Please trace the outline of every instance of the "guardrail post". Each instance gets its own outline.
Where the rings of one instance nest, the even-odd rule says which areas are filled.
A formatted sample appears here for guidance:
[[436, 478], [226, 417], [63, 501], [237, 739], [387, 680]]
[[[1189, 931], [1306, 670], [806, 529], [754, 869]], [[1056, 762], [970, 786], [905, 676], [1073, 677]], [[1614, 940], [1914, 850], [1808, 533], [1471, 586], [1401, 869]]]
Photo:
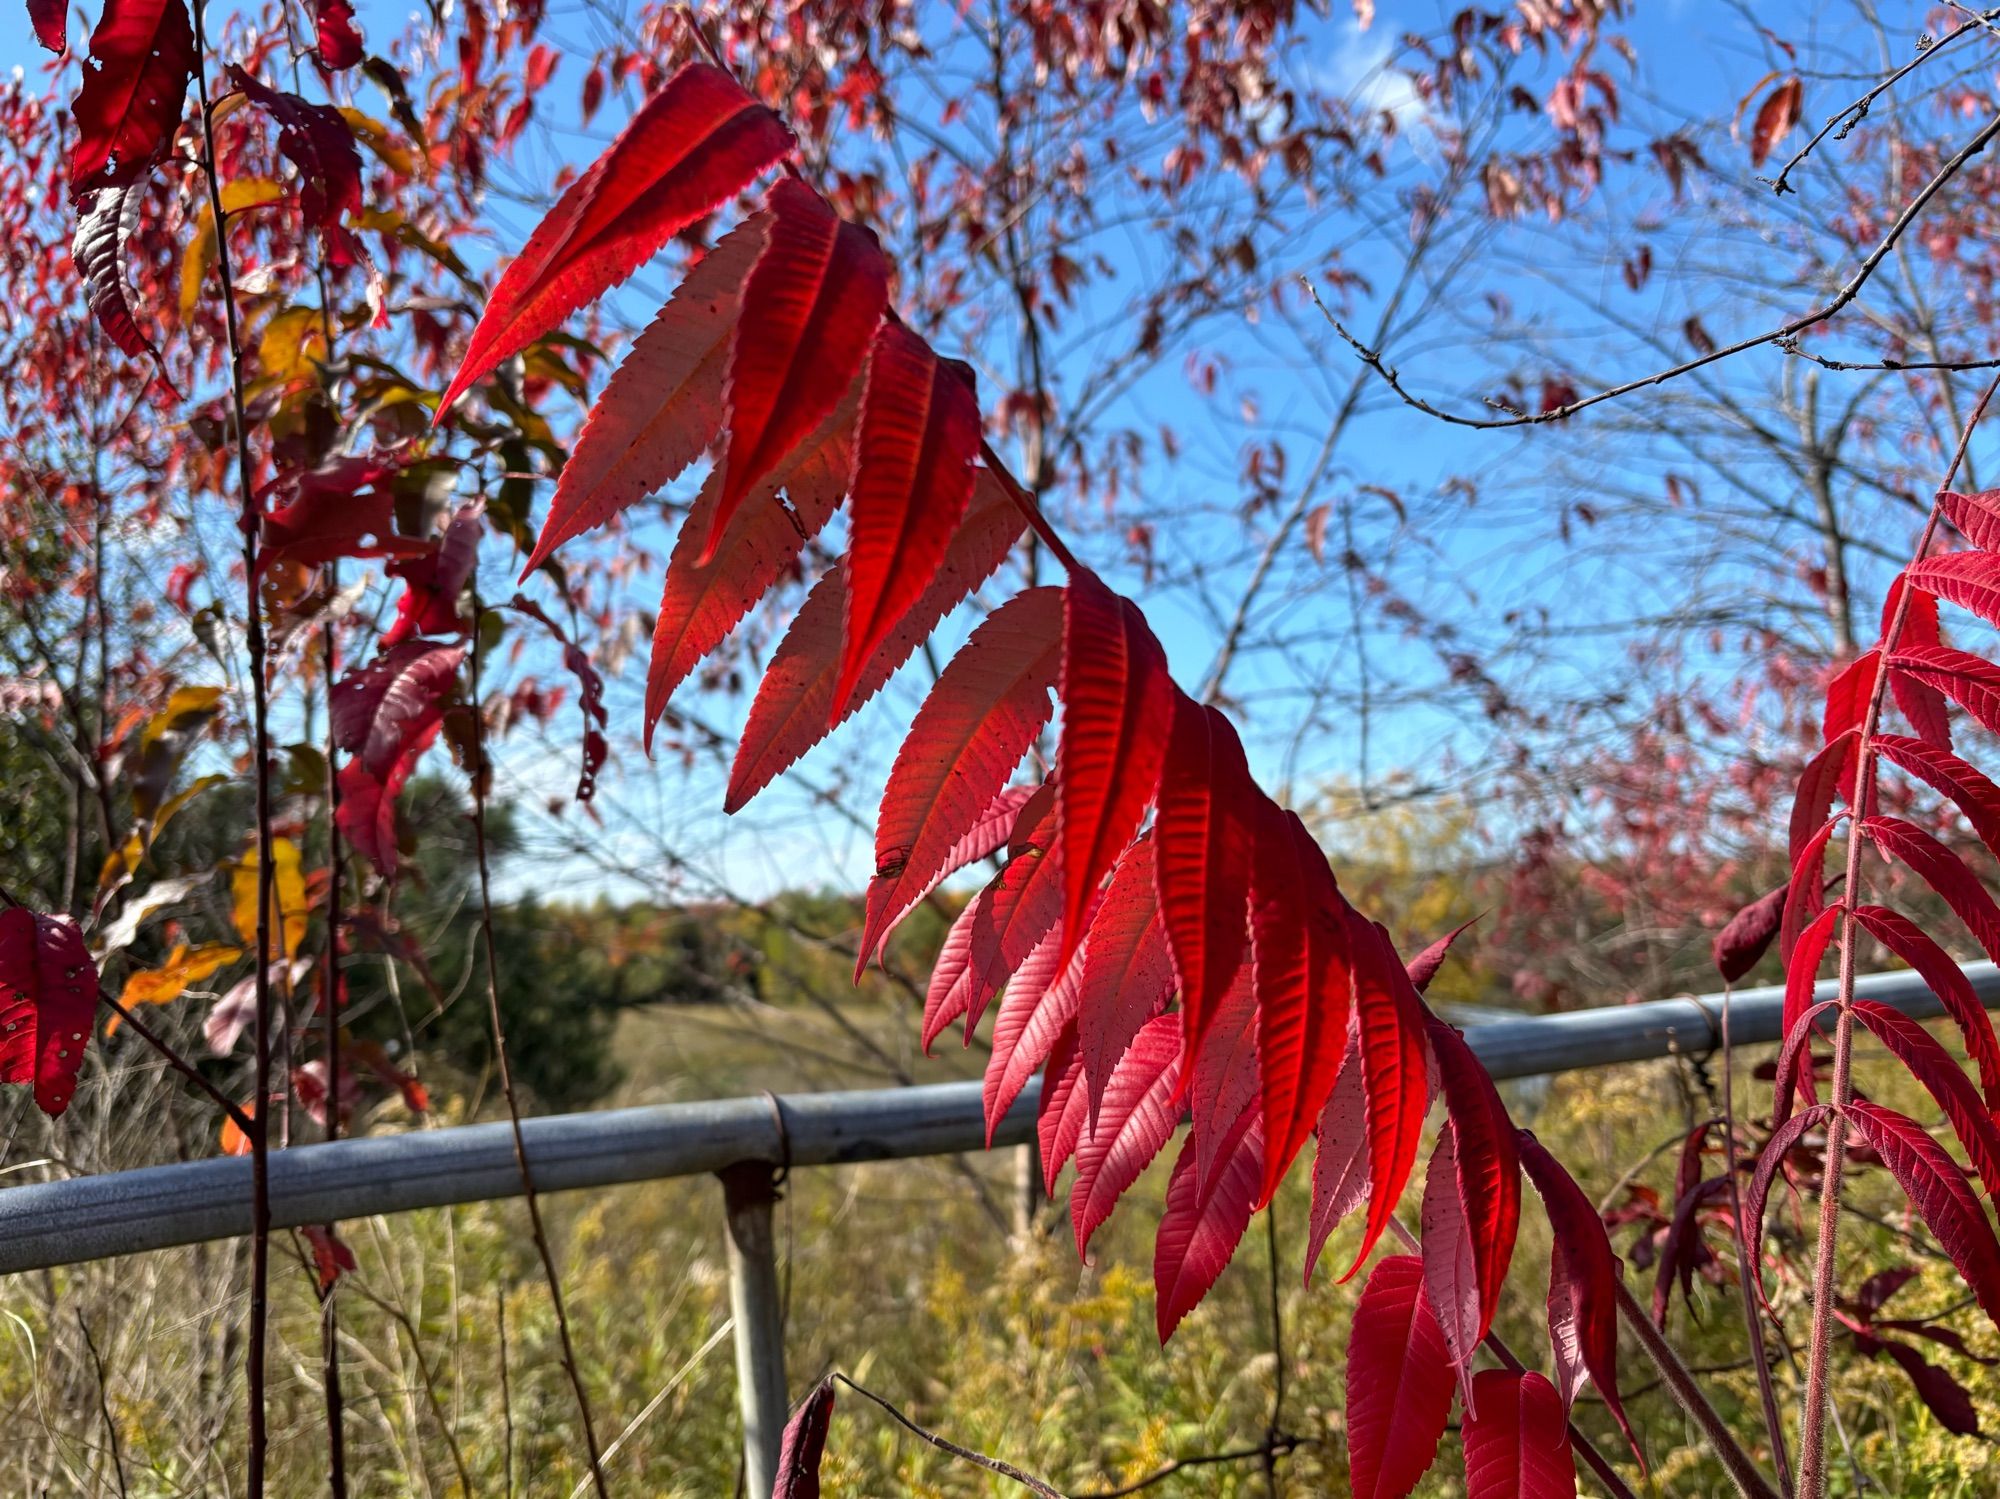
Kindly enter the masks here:
[[788, 1404], [784, 1359], [783, 1309], [778, 1282], [773, 1209], [779, 1196], [774, 1169], [766, 1162], [745, 1161], [718, 1172], [723, 1188], [727, 1228], [727, 1253], [747, 1494], [750, 1499], [766, 1499], [773, 1491]]

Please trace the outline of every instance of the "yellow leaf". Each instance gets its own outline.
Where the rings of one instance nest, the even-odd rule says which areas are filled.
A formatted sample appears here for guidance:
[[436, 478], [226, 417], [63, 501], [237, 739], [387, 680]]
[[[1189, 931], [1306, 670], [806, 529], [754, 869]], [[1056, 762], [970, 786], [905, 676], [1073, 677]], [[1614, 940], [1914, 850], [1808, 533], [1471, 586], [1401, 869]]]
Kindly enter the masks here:
[[326, 352], [321, 318], [317, 308], [296, 305], [273, 316], [265, 326], [258, 344], [258, 356], [264, 384], [286, 384], [299, 377], [311, 374], [315, 359], [324, 359]]
[[169, 697], [167, 705], [147, 720], [140, 733], [139, 747], [142, 751], [151, 748], [164, 734], [189, 728], [215, 711], [226, 689], [218, 686], [184, 686], [175, 689]]
[[[242, 949], [228, 944], [205, 944], [193, 948], [178, 943], [160, 967], [135, 972], [127, 978], [120, 999], [124, 1007], [165, 1004], [180, 997], [188, 988], [212, 976], [220, 969], [244, 956]], [[121, 1018], [114, 1014], [106, 1024], [106, 1036], [116, 1031]]]
[[[299, 847], [290, 839], [278, 838], [273, 843], [273, 906], [271, 914], [274, 940], [267, 950], [269, 956], [295, 957], [305, 934], [309, 910]], [[233, 919], [244, 944], [255, 949], [258, 911], [258, 855], [254, 842], [248, 854], [232, 873]]]
[[[214, 262], [217, 249], [213, 213], [205, 200], [199, 209], [195, 231], [182, 258], [180, 274], [180, 311], [184, 325], [193, 321], [202, 293], [205, 279]], [[246, 178], [225, 182], [222, 191], [223, 211], [228, 215], [280, 201], [286, 194], [280, 183], [268, 178]]]
[[395, 138], [384, 123], [351, 106], [340, 106], [339, 112], [353, 133], [386, 165], [399, 174], [412, 177], [421, 175], [418, 159], [407, 145]]

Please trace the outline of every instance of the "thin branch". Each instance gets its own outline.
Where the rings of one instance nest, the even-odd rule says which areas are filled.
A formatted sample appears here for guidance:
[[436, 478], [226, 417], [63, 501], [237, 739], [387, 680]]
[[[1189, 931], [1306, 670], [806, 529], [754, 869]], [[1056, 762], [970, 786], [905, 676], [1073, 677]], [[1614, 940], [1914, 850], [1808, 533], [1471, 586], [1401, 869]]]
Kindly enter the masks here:
[[832, 1377], [878, 1406], [900, 1425], [938, 1449], [1016, 1483], [1044, 1499], [1069, 1499], [1065, 1495], [1044, 1481], [1004, 1461], [962, 1446], [919, 1425], [886, 1399], [836, 1371]]
[[1614, 385], [1568, 403], [1537, 413], [1510, 412], [1505, 417], [1483, 418], [1449, 411], [1411, 393], [1380, 353], [1360, 341], [1326, 306], [1310, 279], [1300, 277], [1314, 303], [1334, 331], [1405, 404], [1446, 424], [1480, 430], [1499, 430], [1554, 423], [1599, 404], [1672, 381], [1694, 371], [1768, 344], [1783, 347], [1806, 331], [1827, 322], [1851, 304], [1933, 197], [2000, 134], [2000, 115], [1989, 121], [1925, 183], [1850, 277], [1827, 303], [1782, 325], [1645, 376]]
[[577, 1401], [593, 1484], [600, 1499], [609, 1499], [590, 1404], [575, 1356], [558, 1270], [546, 1235], [525, 1145], [520, 1110], [511, 1072], [497, 988], [497, 955], [494, 935], [489, 856], [485, 812], [489, 768], [485, 750], [485, 724], [480, 698], [481, 636], [485, 612], [474, 599], [470, 669], [470, 710], [473, 716], [472, 817], [480, 897], [480, 931], [484, 952], [487, 999], [496, 1063], [511, 1124], [516, 1158], [533, 1239], [543, 1268], [558, 1329], [562, 1362]]
[[110, 1456], [119, 1494], [124, 1499], [129, 1494], [123, 1468], [117, 1428], [110, 1411], [105, 1383], [105, 1370], [88, 1323], [81, 1308], [76, 1308], [76, 1315], [93, 1367], [98, 1396], [99, 1410], [107, 1438]]
[[[330, 1142], [340, 1134], [341, 1057], [339, 1007], [342, 1000], [339, 967], [344, 875], [344, 847], [339, 821], [341, 801], [332, 713], [328, 713], [326, 784], [329, 873], [324, 948], [321, 973], [325, 1056], [325, 1136]], [[344, 1428], [336, 1298], [329, 1291], [322, 1302], [322, 1357], [328, 1441], [329, 1490], [334, 1499], [346, 1499]], [[325, 683], [331, 688], [338, 675], [337, 618], [330, 610], [322, 626]], [[339, 594], [339, 563], [329, 563], [328, 586], [331, 597]], [[322, 267], [322, 311], [325, 316], [325, 281]], [[326, 329], [331, 352], [330, 322]]]

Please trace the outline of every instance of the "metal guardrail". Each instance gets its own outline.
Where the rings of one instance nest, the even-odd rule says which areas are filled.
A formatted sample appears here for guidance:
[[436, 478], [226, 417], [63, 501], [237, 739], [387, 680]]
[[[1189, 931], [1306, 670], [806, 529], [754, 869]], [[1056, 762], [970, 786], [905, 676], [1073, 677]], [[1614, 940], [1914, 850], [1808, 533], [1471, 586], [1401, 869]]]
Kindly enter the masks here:
[[[589, 1189], [656, 1179], [714, 1174], [723, 1180], [748, 1493], [769, 1493], [787, 1406], [772, 1223], [775, 1170], [974, 1152], [986, 1146], [980, 1083], [965, 1082], [881, 1090], [738, 1098], [535, 1118], [522, 1124], [527, 1153], [538, 1192]], [[250, 1231], [250, 1160], [234, 1156], [0, 1189], [0, 1275], [245, 1235]], [[488, 1123], [307, 1145], [276, 1152], [269, 1161], [271, 1222], [280, 1228], [519, 1196], [521, 1180], [509, 1124]], [[1467, 1042], [1495, 1079], [1531, 1077], [1681, 1054], [1707, 1056], [1721, 1044], [1726, 996], [1715, 994], [1470, 1024]], [[1779, 1040], [1784, 989], [1771, 986], [1736, 991], [1726, 1002], [1727, 1025], [1734, 1045]], [[1942, 1005], [1915, 972], [1863, 975], [1855, 991], [1921, 1019], [1943, 1014]], [[995, 1146], [1022, 1144], [1031, 1137], [1040, 1079], [1030, 1083], [993, 1135]], [[1963, 969], [1983, 1005], [2000, 1009], [2000, 967], [1981, 961]], [[1831, 980], [1821, 983], [1816, 997], [1833, 997]]]

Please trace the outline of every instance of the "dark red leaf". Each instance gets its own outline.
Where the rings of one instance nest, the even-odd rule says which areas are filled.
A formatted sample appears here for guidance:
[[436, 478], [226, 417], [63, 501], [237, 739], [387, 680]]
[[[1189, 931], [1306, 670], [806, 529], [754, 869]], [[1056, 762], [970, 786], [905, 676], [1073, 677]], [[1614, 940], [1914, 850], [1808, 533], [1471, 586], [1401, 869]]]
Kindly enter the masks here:
[[1407, 975], [1413, 988], [1421, 995], [1425, 993], [1459, 937], [1481, 918], [1475, 916], [1428, 946], [1405, 965]]
[[1849, 729], [1838, 736], [1810, 760], [1801, 774], [1795, 793], [1789, 827], [1789, 855], [1796, 862], [1813, 835], [1826, 825], [1836, 797], [1848, 795], [1852, 787], [1854, 762], [1859, 740], [1858, 730]]
[[2000, 1044], [1989, 1013], [1972, 988], [1961, 966], [1924, 932], [1899, 913], [1880, 906], [1866, 905], [1856, 908], [1855, 917], [1878, 940], [1914, 969], [1938, 998], [1961, 1030], [1969, 1056], [1975, 1061], [1988, 1109], [2000, 1111]]
[[66, 28], [67, 0], [28, 0], [28, 11], [32, 28], [39, 44], [52, 53], [60, 55], [67, 51]]
[[1989, 1197], [2000, 1190], [2000, 1134], [1977, 1089], [1949, 1053], [1921, 1024], [1896, 1010], [1874, 1001], [1857, 998], [1853, 1003], [1854, 1013], [1931, 1095], [1950, 1124], [1985, 1185]]
[[834, 1379], [825, 1378], [805, 1397], [786, 1424], [782, 1438], [772, 1499], [820, 1499], [820, 1469], [835, 1403]]
[[1963, 1170], [1914, 1120], [1864, 1100], [1854, 1099], [1847, 1106], [1848, 1117], [1867, 1144], [1879, 1155], [1960, 1273], [1976, 1300], [1991, 1320], [2000, 1326], [2000, 1246]]
[[1623, 1408], [1616, 1376], [1619, 1262], [1596, 1208], [1568, 1172], [1528, 1130], [1521, 1130], [1517, 1136], [1520, 1161], [1543, 1200], [1554, 1239], [1547, 1308], [1550, 1335], [1556, 1362], [1558, 1388], [1565, 1407], [1572, 1407], [1587, 1376], [1593, 1383], [1643, 1464], [1635, 1438]]
[[300, 1232], [311, 1248], [318, 1286], [322, 1293], [331, 1289], [342, 1273], [357, 1269], [357, 1262], [351, 1248], [342, 1241], [331, 1225], [305, 1225]]
[[1261, 797], [1257, 805], [1251, 891], [1253, 979], [1257, 1000], [1258, 1049], [1265, 1142], [1265, 1174], [1258, 1205], [1267, 1203], [1305, 1142], [1331, 1094], [1347, 1047], [1354, 981], [1345, 901], [1322, 852], [1296, 815]]
[[870, 883], [857, 972], [877, 952], [891, 930], [940, 878], [952, 849], [996, 797], [1050, 716], [1061, 648], [1062, 592], [1046, 586], [1019, 594], [983, 621], [938, 679], [915, 718], [893, 766], [881, 804], [876, 831], [876, 876]]
[[335, 743], [353, 756], [371, 778], [384, 780], [410, 744], [441, 720], [467, 650], [461, 646], [445, 646], [419, 639], [396, 646], [334, 685], [328, 701]]
[[1717, 934], [1712, 947], [1713, 960], [1724, 982], [1734, 984], [1754, 969], [1778, 933], [1788, 890], [1788, 885], [1781, 885], [1741, 909]]
[[465, 633], [469, 623], [458, 612], [459, 597], [474, 570], [481, 533], [482, 501], [475, 499], [459, 506], [435, 549], [423, 555], [391, 563], [386, 571], [405, 582], [396, 616], [378, 643], [385, 649], [419, 635], [451, 635]]
[[352, 0], [308, 0], [308, 8], [313, 13], [319, 63], [325, 68], [337, 71], [352, 67], [362, 60], [364, 43], [355, 25]]
[[1463, 1431], [1468, 1499], [1573, 1499], [1576, 1494], [1575, 1466], [1569, 1444], [1567, 1414], [1561, 1397], [1547, 1379], [1538, 1373], [1488, 1369], [1475, 1376], [1474, 1401], [1468, 1405]]
[[1520, 1215], [1520, 1169], [1514, 1127], [1489, 1076], [1454, 1028], [1433, 1019], [1428, 1034], [1451, 1127], [1432, 1160], [1424, 1198], [1423, 1255], [1430, 1298], [1457, 1364], [1464, 1370], [1491, 1325], [1512, 1256]]
[[372, 777], [359, 761], [351, 761], [339, 769], [340, 802], [337, 823], [348, 846], [360, 852], [383, 876], [393, 874], [399, 864], [399, 843], [396, 819], [396, 800], [426, 750], [436, 738], [441, 726], [441, 717], [407, 741], [385, 777]]
[[[1747, 1190], [1742, 1199], [1744, 1229], [1752, 1263], [1761, 1266], [1761, 1251], [1767, 1202], [1771, 1186], [1790, 1153], [1809, 1131], [1825, 1128], [1832, 1116], [1831, 1105], [1816, 1104], [1777, 1124], [1759, 1155]], [[1764, 1297], [1760, 1271], [1758, 1278], [1759, 1296]]]
[[1454, 1383], [1444, 1337], [1426, 1295], [1422, 1263], [1415, 1255], [1385, 1256], [1371, 1272], [1354, 1314], [1345, 1376], [1348, 1459], [1352, 1499], [1400, 1499], [1412, 1493], [1432, 1465], [1449, 1415]]
[[1965, 864], [1930, 834], [1899, 818], [1875, 817], [1864, 820], [1863, 829], [1883, 853], [1906, 864], [1942, 897], [1989, 955], [2000, 962], [2000, 908]]
[[[841, 648], [841, 622], [846, 606], [846, 564], [841, 561], [821, 577], [778, 646], [759, 685], [732, 769], [724, 809], [732, 814], [827, 735]], [[903, 615], [865, 666], [834, 725], [870, 700], [949, 612], [999, 569], [1024, 528], [1024, 520], [996, 479], [984, 469], [977, 471], [973, 500], [930, 584]]]
[[77, 134], [71, 153], [69, 184], [73, 200], [98, 189], [137, 183], [168, 146], [181, 119], [188, 83], [197, 64], [192, 27], [185, 0], [109, 0], [89, 43], [90, 60], [72, 108]]
[[95, 1020], [99, 975], [76, 925], [12, 905], [0, 912], [0, 1084], [32, 1083], [35, 1102], [44, 1114], [58, 1118], [70, 1104]]
[[357, 455], [333, 459], [320, 468], [285, 473], [260, 490], [260, 562], [263, 566], [283, 560], [313, 567], [342, 557], [419, 557], [432, 550], [432, 543], [421, 537], [398, 535], [394, 529], [395, 495], [389, 484], [399, 465], [379, 456]]
[[1169, 743], [1160, 784], [1155, 828], [1156, 876], [1162, 913], [1180, 987], [1182, 1014], [1190, 1057], [1198, 1058], [1211, 1021], [1243, 962], [1247, 942], [1250, 871], [1258, 797], [1237, 733], [1222, 714], [1176, 691]]
[[1956, 803], [1979, 838], [1992, 851], [2000, 855], [2000, 787], [1954, 753], [1919, 740], [1896, 735], [1878, 735], [1872, 743], [1885, 756]]
[[1138, 826], [1159, 785], [1173, 712], [1173, 688], [1162, 649], [1136, 606], [1108, 590], [1093, 572], [1078, 570], [1066, 587], [1060, 691], [1064, 710], [1059, 757], [1061, 768], [1056, 803], [1064, 888], [1061, 951], [1064, 962], [1082, 938], [1085, 914], [1097, 889]]
[[85, 289], [94, 319], [112, 343], [129, 357], [149, 359], [171, 391], [161, 354], [142, 328], [132, 304], [132, 288], [126, 276], [126, 248], [136, 229], [147, 185], [141, 180], [130, 184], [93, 190], [78, 199], [78, 226], [72, 244], [72, 261]]
[[729, 362], [727, 439], [720, 496], [699, 559], [712, 559], [738, 506], [835, 407], [859, 372], [887, 302], [888, 264], [871, 232], [841, 219], [810, 187], [787, 177], [774, 186], [767, 199], [772, 216], [764, 251], [749, 275]]
[[1173, 1170], [1155, 1245], [1154, 1270], [1158, 1332], [1163, 1346], [1186, 1315], [1205, 1296], [1231, 1258], [1251, 1219], [1262, 1168], [1262, 1132], [1255, 1110], [1246, 1110], [1233, 1127], [1212, 1181], [1199, 1184], [1192, 1140], [1184, 1143]]
[[1802, 81], [1795, 76], [1783, 81], [1762, 101], [1754, 121], [1751, 138], [1751, 159], [1754, 167], [1761, 167], [1779, 142], [1798, 124], [1802, 106]]
[[1820, 966], [1835, 933], [1840, 913], [1840, 907], [1828, 907], [1819, 914], [1800, 936], [1787, 963], [1786, 988], [1781, 1024], [1782, 1032], [1789, 1034], [1799, 1017], [1812, 1005]]
[[[1890, 692], [1918, 739], [1940, 750], [1950, 750], [1952, 742], [1946, 699], [1937, 689], [1898, 670], [1890, 670]], [[1921, 589], [1909, 589], [1903, 575], [1899, 575], [1888, 590], [1883, 610], [1882, 633], [1886, 640], [1905, 590], [1910, 598], [1897, 639], [1898, 649], [1941, 645], [1939, 613], [1936, 596]]]
[[1780, 956], [1789, 966], [1792, 954], [1801, 934], [1825, 909], [1824, 892], [1825, 888], [1824, 855], [1827, 843], [1837, 823], [1829, 820], [1810, 838], [1795, 858], [1789, 882], [1780, 931]]
[[764, 244], [768, 215], [757, 214], [728, 233], [696, 264], [634, 344], [593, 406], [562, 469], [540, 536], [520, 576], [524, 579], [566, 541], [596, 527], [676, 479], [702, 454], [721, 425], [724, 408], [724, 380], [730, 340], [740, 312], [743, 285]]
[[1859, 1351], [1876, 1356], [1886, 1356], [1902, 1368], [1911, 1381], [1919, 1396], [1947, 1430], [1962, 1436], [1978, 1436], [1980, 1431], [1976, 1409], [1969, 1393], [1944, 1370], [1924, 1359], [1916, 1349], [1897, 1340], [1857, 1335], [1855, 1342]]
[[[719, 68], [695, 61], [685, 66], [645, 103], [617, 139], [565, 192], [502, 274], [473, 333], [464, 361], [438, 403], [440, 419], [473, 383], [561, 323], [572, 312], [623, 281], [672, 238], [753, 180], [792, 148], [792, 136], [780, 120]], [[827, 414], [847, 382], [843, 379], [830, 400], [792, 435], [801, 436]]]
[[322, 230], [340, 228], [346, 214], [362, 209], [362, 162], [349, 125], [336, 109], [269, 88], [240, 67], [232, 64], [228, 72], [233, 87], [243, 92], [279, 125], [278, 150], [300, 172], [299, 205], [306, 226]]
[[1111, 1213], [1117, 1201], [1162, 1150], [1179, 1122], [1180, 1112], [1173, 1099], [1178, 1092], [1182, 1040], [1177, 1016], [1154, 1016], [1140, 1030], [1108, 1078], [1099, 1112], [1087, 1127], [1076, 1149], [1077, 1172], [1070, 1199], [1071, 1217], [1079, 1254], [1085, 1256], [1090, 1238]]
[[844, 717], [850, 697], [872, 658], [931, 583], [943, 562], [971, 497], [982, 435], [980, 411], [968, 372], [938, 358], [929, 345], [898, 322], [885, 320], [877, 330], [866, 377], [850, 498], [850, 526], [843, 656], [830, 709], [829, 726]]

